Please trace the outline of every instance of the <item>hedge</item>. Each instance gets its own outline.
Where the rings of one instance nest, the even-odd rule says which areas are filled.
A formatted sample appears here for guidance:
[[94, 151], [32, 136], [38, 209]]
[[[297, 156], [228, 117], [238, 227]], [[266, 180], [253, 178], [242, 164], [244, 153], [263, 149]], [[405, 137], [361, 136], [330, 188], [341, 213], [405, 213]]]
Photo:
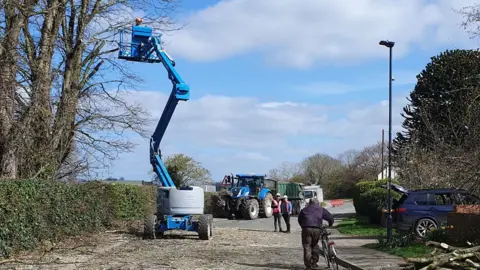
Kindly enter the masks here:
[[36, 246], [44, 240], [57, 241], [64, 237], [77, 235], [87, 232], [114, 225], [117, 221], [138, 220], [142, 219], [146, 213], [152, 213], [155, 206], [155, 188], [151, 186], [138, 186], [122, 184], [113, 184], [97, 182], [89, 182], [82, 184], [70, 184], [52, 181], [30, 180], [2, 180], [0, 184], [0, 257], [7, 257], [16, 251], [30, 249]]
[[[388, 183], [388, 179], [382, 179], [384, 180], [362, 181], [358, 182], [355, 186], [353, 193], [353, 197], [354, 207], [357, 214], [363, 216], [370, 216], [372, 209], [371, 204], [366, 201], [371, 201], [373, 200], [369, 197], [375, 194], [379, 196], [383, 196], [382, 193], [384, 191], [387, 192], [387, 189], [380, 187]], [[370, 194], [368, 198], [364, 198], [363, 194], [372, 190], [378, 190], [374, 193]], [[392, 180], [392, 183], [399, 184], [399, 181]], [[393, 196], [397, 196], [396, 192], [392, 192]], [[378, 191], [382, 189], [383, 191]], [[380, 207], [382, 206], [377, 206]]]
[[[382, 209], [387, 208], [388, 196], [388, 190], [383, 188], [375, 188], [365, 192], [361, 194], [361, 200], [364, 204], [366, 209], [368, 210], [368, 214], [369, 220], [371, 224], [381, 224], [382, 213]], [[392, 191], [392, 198], [399, 199], [399, 194]]]
[[214, 217], [219, 218], [226, 218], [227, 214], [225, 210], [225, 206], [223, 202], [221, 200], [221, 196], [227, 194], [226, 191], [222, 191], [218, 192], [206, 192], [205, 195], [205, 206], [204, 210], [205, 214], [212, 214]]

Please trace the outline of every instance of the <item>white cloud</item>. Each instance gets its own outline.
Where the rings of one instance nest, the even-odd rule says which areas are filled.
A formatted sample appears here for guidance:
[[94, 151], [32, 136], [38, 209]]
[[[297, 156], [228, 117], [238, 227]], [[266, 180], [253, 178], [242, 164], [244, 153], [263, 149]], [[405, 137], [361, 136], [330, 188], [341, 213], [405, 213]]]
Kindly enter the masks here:
[[[378, 141], [382, 127], [387, 129], [388, 117], [388, 109], [386, 101], [379, 101], [374, 104], [361, 104], [332, 107], [288, 102], [262, 102], [253, 98], [236, 98], [212, 95], [179, 103], [161, 146], [163, 155], [181, 152], [194, 157], [211, 170], [217, 181], [224, 173], [237, 172], [248, 172], [267, 173], [269, 169], [284, 161], [298, 161], [307, 155], [319, 152], [324, 152], [335, 155], [352, 148], [356, 149]], [[136, 138], [139, 145], [135, 151], [120, 158], [113, 169], [117, 176], [136, 179], [145, 179], [150, 168], [148, 161], [148, 140]], [[129, 99], [133, 102], [139, 102], [150, 112], [155, 120], [160, 118], [167, 95], [157, 92], [140, 91], [132, 93]], [[401, 120], [399, 113], [406, 101], [404, 97], [394, 99], [394, 129], [399, 131]], [[302, 147], [297, 146], [299, 140], [303, 140]]]
[[368, 59], [389, 56], [385, 49], [379, 48], [378, 41], [387, 38], [396, 41], [394, 57], [403, 57], [413, 45], [425, 48], [444, 45], [453, 46], [468, 46], [472, 44], [464, 30], [459, 27], [462, 18], [452, 8], [458, 8], [474, 3], [473, 0], [456, 1], [452, 0], [426, 1], [398, 0], [343, 0], [329, 1], [307, 0], [227, 0], [194, 13], [185, 20], [188, 24], [183, 30], [173, 33], [169, 40], [169, 49], [173, 54], [199, 61], [210, 61], [257, 52], [263, 54], [268, 62], [299, 68], [306, 68], [316, 63], [345, 65]]

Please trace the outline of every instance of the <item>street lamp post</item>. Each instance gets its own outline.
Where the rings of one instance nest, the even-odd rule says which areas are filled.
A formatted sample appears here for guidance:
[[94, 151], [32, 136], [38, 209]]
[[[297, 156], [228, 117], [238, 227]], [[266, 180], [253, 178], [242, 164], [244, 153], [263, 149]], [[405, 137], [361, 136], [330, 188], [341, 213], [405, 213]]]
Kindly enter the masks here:
[[389, 120], [388, 149], [388, 205], [387, 228], [387, 241], [390, 241], [392, 234], [392, 225], [391, 204], [391, 197], [392, 199], [391, 192], [391, 161], [392, 139], [392, 50], [395, 44], [395, 42], [387, 40], [383, 40], [379, 42], [379, 45], [389, 48]]
[[384, 177], [384, 129], [382, 129], [382, 133], [381, 148], [381, 178], [383, 181]]

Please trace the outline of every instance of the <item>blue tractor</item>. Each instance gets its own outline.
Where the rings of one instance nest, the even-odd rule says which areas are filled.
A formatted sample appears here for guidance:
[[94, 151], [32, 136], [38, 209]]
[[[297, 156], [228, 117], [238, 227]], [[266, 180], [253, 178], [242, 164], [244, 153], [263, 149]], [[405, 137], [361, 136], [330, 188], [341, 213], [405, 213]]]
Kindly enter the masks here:
[[145, 63], [161, 63], [167, 71], [168, 77], [172, 83], [173, 87], [160, 119], [150, 140], [150, 146], [149, 157], [153, 170], [157, 175], [160, 183], [157, 189], [157, 206], [154, 212], [146, 217], [144, 225], [144, 238], [153, 238], [162, 237], [166, 231], [171, 230], [197, 231], [201, 240], [209, 240], [213, 236], [212, 215], [204, 215], [204, 190], [200, 187], [191, 186], [181, 187], [177, 189], [161, 159], [160, 143], [163, 137], [177, 105], [179, 101], [188, 101], [190, 94], [190, 88], [182, 79], [175, 69], [175, 63], [161, 46], [160, 36], [154, 36], [151, 27], [141, 25], [143, 20], [139, 18], [131, 30], [131, 40], [127, 43], [124, 29], [120, 33], [119, 51], [118, 58], [124, 60]]
[[273, 211], [272, 207], [273, 197], [272, 191], [276, 186], [276, 180], [270, 179], [266, 179], [266, 175], [256, 174], [236, 174], [235, 176], [233, 174], [225, 176], [222, 182], [222, 185], [228, 187], [228, 195], [224, 195], [222, 198], [225, 203], [225, 209], [229, 219], [240, 218], [251, 220], [257, 219], [258, 217], [269, 218], [273, 215]]

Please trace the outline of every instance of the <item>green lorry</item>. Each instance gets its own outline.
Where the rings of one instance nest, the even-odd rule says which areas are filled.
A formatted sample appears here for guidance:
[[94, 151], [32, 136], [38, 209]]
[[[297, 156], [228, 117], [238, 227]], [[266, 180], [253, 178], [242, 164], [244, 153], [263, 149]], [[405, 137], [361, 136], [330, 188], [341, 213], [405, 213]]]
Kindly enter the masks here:
[[292, 204], [292, 215], [298, 215], [305, 206], [304, 191], [304, 184], [293, 182], [286, 182], [276, 181], [276, 187], [270, 187], [275, 194], [280, 192], [281, 196], [287, 195], [288, 199]]

